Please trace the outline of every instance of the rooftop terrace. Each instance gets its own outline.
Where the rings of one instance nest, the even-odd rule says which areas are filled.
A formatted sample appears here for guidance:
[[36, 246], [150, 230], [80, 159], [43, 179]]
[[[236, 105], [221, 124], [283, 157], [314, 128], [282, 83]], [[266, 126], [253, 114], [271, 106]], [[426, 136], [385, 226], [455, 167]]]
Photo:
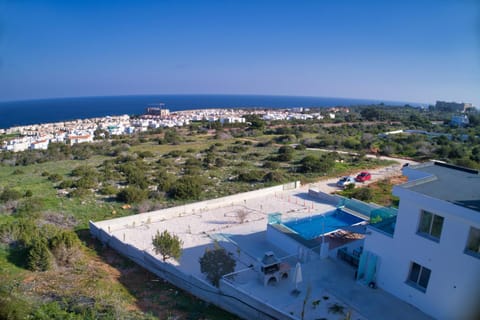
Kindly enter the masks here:
[[407, 189], [435, 198], [447, 201], [476, 211], [480, 211], [480, 175], [479, 171], [456, 166], [440, 162], [431, 162], [406, 168], [404, 171], [408, 177], [408, 171], [419, 171], [423, 176], [417, 174], [414, 179], [405, 184], [401, 185], [400, 187]]

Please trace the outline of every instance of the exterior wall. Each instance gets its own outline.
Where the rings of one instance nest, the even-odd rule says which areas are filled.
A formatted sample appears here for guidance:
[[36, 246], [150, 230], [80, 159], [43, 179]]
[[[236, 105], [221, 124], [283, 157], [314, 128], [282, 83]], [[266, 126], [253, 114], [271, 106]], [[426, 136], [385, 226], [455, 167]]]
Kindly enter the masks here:
[[[400, 204], [394, 237], [390, 237], [371, 228], [371, 234], [367, 236], [364, 249], [380, 256], [377, 266], [377, 286], [416, 306], [425, 312], [439, 319], [472, 319], [480, 292], [477, 284], [480, 283], [480, 259], [464, 253], [470, 227], [480, 228], [480, 215], [476, 212], [447, 202], [422, 195], [401, 187], [395, 187], [394, 194], [400, 197]], [[420, 212], [423, 209], [444, 217], [440, 242], [433, 241], [417, 234]], [[409, 274], [412, 261], [430, 269], [431, 273], [427, 288], [425, 292], [419, 290], [406, 283]]]

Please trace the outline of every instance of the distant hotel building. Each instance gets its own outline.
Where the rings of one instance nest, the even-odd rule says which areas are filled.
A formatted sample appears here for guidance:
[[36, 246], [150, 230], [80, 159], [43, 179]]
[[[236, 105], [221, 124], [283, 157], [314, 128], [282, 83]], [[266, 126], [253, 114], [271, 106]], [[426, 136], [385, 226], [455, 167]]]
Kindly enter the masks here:
[[458, 112], [464, 112], [473, 107], [471, 103], [458, 103], [454, 102], [436, 101], [435, 107], [435, 110], [445, 111]]
[[147, 115], [158, 116], [162, 118], [167, 117], [170, 113], [169, 109], [166, 109], [164, 103], [160, 103], [156, 104], [148, 105], [146, 109], [146, 113]]

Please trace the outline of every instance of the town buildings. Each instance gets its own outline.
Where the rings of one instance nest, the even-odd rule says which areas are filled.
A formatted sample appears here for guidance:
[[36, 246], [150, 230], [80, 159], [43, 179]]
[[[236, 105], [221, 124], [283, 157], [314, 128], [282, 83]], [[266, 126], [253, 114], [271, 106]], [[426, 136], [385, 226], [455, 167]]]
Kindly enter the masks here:
[[431, 162], [422, 165], [404, 168], [403, 172], [409, 179], [408, 183], [394, 187], [393, 194], [400, 198], [398, 215], [371, 225], [364, 244], [364, 256], [358, 271], [360, 278], [370, 270], [375, 273], [373, 277], [375, 285], [389, 292], [438, 319], [478, 319], [480, 309], [478, 304], [480, 296], [480, 175], [478, 171], [453, 166], [439, 162]]
[[[304, 120], [316, 118], [323, 119], [322, 114], [302, 114], [303, 109], [298, 111], [287, 109], [268, 110], [244, 109], [208, 109], [181, 111], [172, 113], [161, 104], [160, 106], [147, 108], [147, 113], [139, 117], [131, 117], [126, 115], [68, 121], [55, 123], [37, 124], [9, 128], [0, 130], [0, 134], [18, 134], [19, 137], [6, 140], [0, 146], [0, 150], [18, 152], [30, 149], [34, 150], [47, 149], [50, 142], [58, 142], [72, 144], [94, 141], [96, 130], [99, 137], [104, 137], [107, 132], [109, 136], [124, 134], [128, 135], [138, 132], [144, 132], [150, 129], [179, 127], [187, 125], [195, 121], [218, 122], [222, 124], [246, 123], [244, 115], [255, 114], [267, 120], [288, 120], [299, 119]], [[335, 113], [346, 110], [333, 108], [326, 110], [331, 119], [335, 119]]]

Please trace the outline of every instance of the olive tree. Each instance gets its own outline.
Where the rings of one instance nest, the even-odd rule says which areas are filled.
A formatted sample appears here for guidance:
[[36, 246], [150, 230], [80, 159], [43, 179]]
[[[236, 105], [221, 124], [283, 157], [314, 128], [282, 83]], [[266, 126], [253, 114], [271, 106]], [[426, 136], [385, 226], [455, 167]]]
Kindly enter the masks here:
[[207, 248], [203, 256], [199, 260], [201, 272], [205, 274], [207, 278], [213, 285], [218, 287], [221, 277], [227, 274], [231, 273], [235, 270], [236, 262], [228, 253], [225, 249], [221, 247], [215, 242], [215, 246], [213, 250]]
[[153, 243], [155, 253], [162, 255], [163, 262], [170, 258], [179, 259], [182, 253], [182, 249], [183, 241], [179, 239], [179, 237], [173, 234], [170, 234], [166, 229], [161, 233], [157, 232], [155, 236], [152, 239], [152, 245]]

